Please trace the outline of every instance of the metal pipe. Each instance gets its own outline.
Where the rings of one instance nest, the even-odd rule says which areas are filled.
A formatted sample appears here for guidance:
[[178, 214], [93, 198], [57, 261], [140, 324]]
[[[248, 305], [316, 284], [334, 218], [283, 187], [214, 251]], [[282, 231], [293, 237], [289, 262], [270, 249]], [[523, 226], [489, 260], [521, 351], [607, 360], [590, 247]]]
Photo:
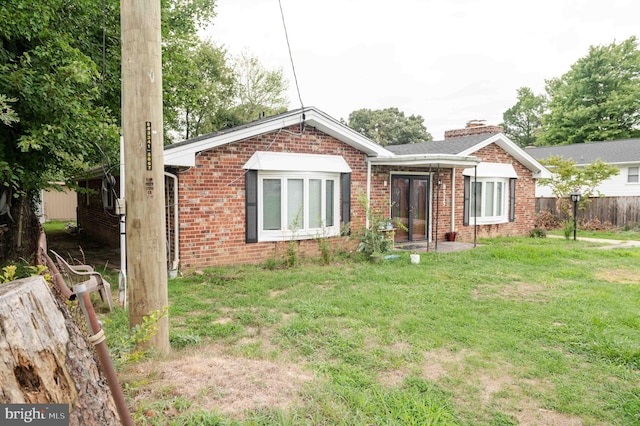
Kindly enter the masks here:
[[119, 384], [115, 370], [111, 362], [108, 349], [106, 345], [104, 333], [95, 313], [89, 294], [84, 283], [74, 287], [74, 293], [77, 295], [80, 306], [85, 316], [89, 330], [91, 334], [88, 339], [94, 346], [102, 367], [103, 372], [107, 380], [110, 389], [122, 424], [126, 426], [133, 426], [134, 424], [127, 407], [122, 390]]
[[477, 190], [476, 192], [477, 184], [477, 166], [478, 165], [474, 166], [474, 183], [473, 187], [474, 207], [474, 213], [473, 211], [474, 219], [474, 249], [477, 245], [477, 216], [476, 211], [478, 210], [477, 205]]
[[437, 165], [437, 173], [436, 186], [437, 190], [436, 195], [436, 214], [435, 245], [435, 251], [438, 252], [438, 238], [439, 216], [439, 210], [440, 206], [439, 199], [440, 195], [441, 175], [440, 162]]
[[452, 176], [451, 183], [451, 224], [450, 228], [451, 232], [455, 232], [456, 229], [455, 224], [455, 204], [456, 186], [455, 188], [456, 181], [455, 177], [456, 173], [456, 169], [455, 167], [451, 169]]
[[120, 140], [120, 186], [119, 184], [120, 193], [119, 202], [125, 205], [120, 207], [120, 225], [120, 267], [118, 283], [119, 293], [119, 302], [121, 302], [124, 309], [127, 309], [127, 264], [126, 241], [126, 210], [122, 210], [123, 206], [126, 209], [125, 188], [126, 190], [125, 178], [124, 155], [124, 139], [121, 135]]

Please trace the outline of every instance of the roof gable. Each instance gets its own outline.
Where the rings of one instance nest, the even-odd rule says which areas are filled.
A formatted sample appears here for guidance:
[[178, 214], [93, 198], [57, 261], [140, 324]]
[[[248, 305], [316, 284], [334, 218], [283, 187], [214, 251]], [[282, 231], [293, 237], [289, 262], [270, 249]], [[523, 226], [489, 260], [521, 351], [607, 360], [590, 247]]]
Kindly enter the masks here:
[[164, 148], [164, 165], [189, 167], [195, 165], [195, 156], [199, 152], [236, 142], [296, 125], [313, 127], [372, 157], [389, 157], [394, 156], [391, 152], [324, 113], [313, 107], [308, 107], [265, 118], [260, 119], [250, 123], [223, 131], [200, 136], [192, 139], [169, 145]]
[[443, 154], [462, 156], [472, 156], [478, 151], [484, 147], [493, 143], [499, 146], [530, 170], [532, 171], [535, 177], [549, 177], [550, 175], [546, 168], [524, 150], [518, 146], [502, 133], [490, 133], [454, 138], [448, 138], [444, 140], [402, 145], [387, 146], [388, 150], [398, 155]]

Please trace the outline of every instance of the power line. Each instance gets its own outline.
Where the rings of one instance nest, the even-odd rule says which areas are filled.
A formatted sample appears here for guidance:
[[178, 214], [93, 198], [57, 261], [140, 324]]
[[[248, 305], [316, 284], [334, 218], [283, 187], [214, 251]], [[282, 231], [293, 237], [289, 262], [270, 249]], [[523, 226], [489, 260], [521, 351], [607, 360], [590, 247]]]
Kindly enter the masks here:
[[301, 96], [297, 76], [294, 63], [289, 40], [283, 11], [282, 7], [281, 0], [278, 0], [281, 14], [284, 31], [290, 59], [293, 73], [297, 92], [300, 103], [302, 109], [304, 109], [304, 105]]

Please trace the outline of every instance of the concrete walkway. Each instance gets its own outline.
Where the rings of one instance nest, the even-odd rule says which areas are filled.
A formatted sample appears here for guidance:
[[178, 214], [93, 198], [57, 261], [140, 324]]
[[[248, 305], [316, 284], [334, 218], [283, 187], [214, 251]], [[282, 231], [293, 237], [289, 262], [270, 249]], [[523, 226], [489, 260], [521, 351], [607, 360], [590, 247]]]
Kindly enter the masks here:
[[469, 250], [474, 248], [474, 244], [466, 242], [459, 242], [437, 241], [437, 249], [435, 242], [428, 243], [425, 241], [414, 241], [412, 242], [395, 243], [394, 250], [411, 251], [416, 253], [435, 252], [443, 253]]
[[[623, 240], [603, 239], [599, 238], [579, 237], [578, 235], [577, 240], [584, 241], [606, 244], [608, 245], [603, 246], [598, 248], [603, 249], [626, 248], [635, 248], [640, 247], [640, 241], [632, 240]], [[554, 235], [548, 235], [548, 237], [553, 238], [564, 238], [564, 236]], [[569, 238], [573, 240], [573, 237]]]

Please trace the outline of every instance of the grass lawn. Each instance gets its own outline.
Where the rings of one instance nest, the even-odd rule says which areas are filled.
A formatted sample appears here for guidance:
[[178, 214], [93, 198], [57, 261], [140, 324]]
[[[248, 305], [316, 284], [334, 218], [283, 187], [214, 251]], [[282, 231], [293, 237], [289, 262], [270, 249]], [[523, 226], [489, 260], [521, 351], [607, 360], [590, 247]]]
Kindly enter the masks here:
[[[118, 373], [137, 424], [212, 425], [625, 425], [640, 424], [640, 249], [599, 250], [596, 244], [555, 239], [504, 239], [482, 241], [482, 246], [466, 252], [422, 254], [420, 265], [410, 264], [408, 253], [402, 253], [399, 259], [375, 265], [348, 258], [324, 267], [310, 260], [293, 269], [274, 270], [253, 266], [207, 269], [202, 273], [169, 281], [171, 356], [125, 364]], [[126, 323], [126, 314], [120, 309], [107, 316], [106, 334], [117, 335]]]

